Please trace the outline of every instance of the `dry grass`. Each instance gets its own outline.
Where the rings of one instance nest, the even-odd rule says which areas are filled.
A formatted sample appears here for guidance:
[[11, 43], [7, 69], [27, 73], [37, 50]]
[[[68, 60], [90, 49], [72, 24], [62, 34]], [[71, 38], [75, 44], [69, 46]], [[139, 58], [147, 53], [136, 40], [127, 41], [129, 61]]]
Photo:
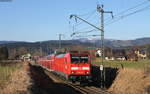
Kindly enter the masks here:
[[12, 74], [15, 70], [21, 67], [21, 62], [17, 61], [19, 62], [11, 60], [10, 60], [0, 60], [0, 88], [2, 83], [3, 84], [8, 81]]
[[13, 65], [0, 65], [0, 90], [4, 85], [5, 83], [9, 81], [14, 71], [18, 69], [20, 66], [20, 64], [17, 64]]
[[0, 94], [29, 94], [29, 92], [27, 92], [28, 86], [30, 86], [30, 78], [28, 74], [27, 69], [26, 67], [28, 66], [24, 65], [23, 67], [16, 70], [15, 71], [11, 77], [11, 79], [9, 80], [7, 84], [3, 89], [3, 90], [0, 91]]
[[118, 75], [114, 82], [109, 90], [110, 91], [114, 94], [150, 94], [150, 72], [149, 74], [150, 69], [148, 68], [143, 70], [141, 69], [136, 69], [126, 68], [121, 70], [120, 70]]

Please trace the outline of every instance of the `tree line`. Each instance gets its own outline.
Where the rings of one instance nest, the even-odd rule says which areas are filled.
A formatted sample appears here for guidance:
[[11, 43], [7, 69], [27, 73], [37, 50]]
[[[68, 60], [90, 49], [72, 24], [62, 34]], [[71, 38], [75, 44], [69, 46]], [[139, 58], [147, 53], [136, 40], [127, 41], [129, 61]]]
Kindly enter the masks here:
[[[48, 55], [54, 52], [56, 48], [57, 49], [58, 49], [58, 45], [54, 45], [51, 43], [52, 44], [46, 43], [41, 44], [39, 43], [32, 44], [26, 43], [28, 44], [24, 43], [15, 43], [17, 44], [12, 43], [14, 44], [1, 45], [0, 48], [0, 60], [5, 59], [19, 59], [20, 56], [25, 54], [29, 53], [33, 56], [42, 56], [40, 57]], [[116, 57], [119, 56], [126, 56], [130, 57], [134, 56], [134, 51], [137, 50], [144, 51], [147, 55], [147, 56], [150, 60], [150, 43], [149, 45], [135, 46], [120, 48], [114, 48], [106, 47], [105, 50], [105, 56], [111, 57], [112, 56]], [[62, 48], [69, 49], [79, 50], [83, 49], [87, 49], [92, 46], [86, 45], [73, 45], [69, 43], [67, 45], [67, 43], [63, 45], [62, 44]], [[95, 53], [91, 54], [94, 55], [94, 54]], [[94, 49], [96, 49], [95, 47]]]

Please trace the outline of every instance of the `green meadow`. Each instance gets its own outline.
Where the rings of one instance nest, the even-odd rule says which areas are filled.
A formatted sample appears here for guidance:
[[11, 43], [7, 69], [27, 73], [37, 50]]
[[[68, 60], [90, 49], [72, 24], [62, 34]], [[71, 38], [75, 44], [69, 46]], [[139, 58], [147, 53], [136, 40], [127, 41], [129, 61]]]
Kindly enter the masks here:
[[[150, 60], [141, 60], [137, 61], [104, 61], [103, 64], [105, 67], [113, 67], [122, 68], [120, 67], [129, 68], [148, 68], [146, 67], [150, 68]], [[102, 64], [102, 62], [96, 62], [94, 61], [91, 63], [98, 66]]]

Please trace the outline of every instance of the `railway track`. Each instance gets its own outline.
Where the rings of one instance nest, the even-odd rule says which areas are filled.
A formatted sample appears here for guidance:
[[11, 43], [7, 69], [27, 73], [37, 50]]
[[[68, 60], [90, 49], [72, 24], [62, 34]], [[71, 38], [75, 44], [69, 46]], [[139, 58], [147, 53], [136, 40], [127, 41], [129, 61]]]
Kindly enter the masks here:
[[[62, 77], [59, 77], [53, 73], [52, 72], [52, 71], [44, 67], [40, 66], [41, 67], [43, 68], [46, 75], [50, 77], [53, 81], [57, 83], [61, 83], [65, 84], [70, 87], [74, 88], [75, 90], [80, 92], [82, 94], [111, 94], [111, 93], [105, 90], [100, 90], [102, 89], [92, 86], [82, 86], [78, 84], [74, 84], [70, 82], [68, 82], [63, 79], [60, 78]], [[31, 65], [36, 66], [38, 66], [34, 63], [30, 63]]]
[[109, 92], [101, 90], [100, 89], [95, 87], [91, 87], [85, 86], [86, 87], [79, 86], [73, 85], [75, 84], [71, 84], [65, 83], [70, 86], [76, 90], [82, 93], [83, 94], [111, 94]]
[[59, 77], [55, 75], [50, 71], [46, 69], [45, 68], [45, 73], [55, 82], [59, 83], [63, 83], [73, 88], [78, 91], [82, 94], [112, 94], [107, 91], [102, 90], [99, 88], [97, 88], [93, 86], [82, 86], [75, 84], [65, 81]]

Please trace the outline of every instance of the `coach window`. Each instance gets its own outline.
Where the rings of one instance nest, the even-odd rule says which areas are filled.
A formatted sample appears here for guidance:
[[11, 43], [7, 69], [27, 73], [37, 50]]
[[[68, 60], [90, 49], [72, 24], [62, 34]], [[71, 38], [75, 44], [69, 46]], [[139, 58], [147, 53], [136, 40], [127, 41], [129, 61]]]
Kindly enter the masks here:
[[59, 58], [63, 58], [65, 55], [65, 54], [61, 54], [55, 57]]

